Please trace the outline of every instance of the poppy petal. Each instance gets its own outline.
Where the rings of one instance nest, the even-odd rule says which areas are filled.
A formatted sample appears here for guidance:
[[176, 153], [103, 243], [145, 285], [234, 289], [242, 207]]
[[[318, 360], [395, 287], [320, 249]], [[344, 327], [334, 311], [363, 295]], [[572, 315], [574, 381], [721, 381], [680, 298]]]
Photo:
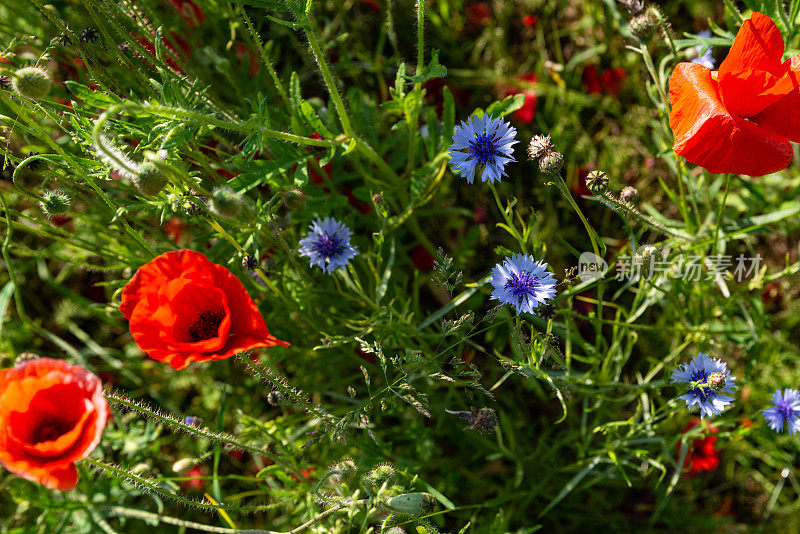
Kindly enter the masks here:
[[754, 176], [762, 176], [785, 168], [791, 163], [792, 149], [787, 138], [731, 114], [725, 107], [719, 97], [717, 83], [713, 80], [711, 71], [702, 65], [690, 63], [680, 63], [675, 69], [670, 80], [670, 102], [672, 106], [669, 122], [675, 137], [673, 149], [677, 154], [713, 173], [733, 173]]
[[766, 71], [749, 69], [742, 69], [719, 74], [719, 91], [728, 110], [733, 114], [742, 117], [752, 117], [796, 90], [795, 83], [788, 71], [781, 77]]
[[774, 22], [767, 16], [761, 13], [755, 12], [750, 19], [743, 22], [725, 59], [720, 65], [719, 70], [721, 76], [728, 72], [750, 69], [766, 71], [775, 74], [780, 74], [782, 70], [782, 58], [785, 47], [783, 38]]
[[755, 123], [762, 127], [787, 137], [790, 141], [800, 143], [800, 92], [795, 91], [762, 111], [750, 119]]

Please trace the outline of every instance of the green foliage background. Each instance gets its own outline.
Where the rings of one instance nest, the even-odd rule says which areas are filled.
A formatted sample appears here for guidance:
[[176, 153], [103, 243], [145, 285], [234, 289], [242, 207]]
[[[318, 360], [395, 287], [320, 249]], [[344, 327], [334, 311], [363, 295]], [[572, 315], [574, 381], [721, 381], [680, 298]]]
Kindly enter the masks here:
[[[691, 59], [694, 47], [712, 45], [719, 63], [741, 22], [725, 2], [665, 2], [660, 8], [670, 24], [642, 42], [628, 35], [629, 14], [619, 2], [496, 0], [485, 23], [470, 22], [468, 1], [432, 0], [421, 11], [413, 1], [202, 1], [203, 22], [184, 17], [166, 0], [0, 2], [4, 73], [36, 62], [54, 75], [55, 88], [37, 103], [0, 90], [4, 270], [0, 274], [0, 366], [11, 366], [22, 352], [69, 359], [99, 374], [110, 390], [115, 415], [92, 459], [80, 463], [81, 482], [73, 493], [55, 493], [0, 470], [0, 526], [3, 532], [174, 532], [195, 528], [291, 530], [332, 508], [341, 508], [308, 527], [319, 532], [375, 532], [387, 525], [385, 498], [393, 493], [431, 492], [438, 508], [420, 517], [391, 515], [401, 528], [448, 532], [639, 531], [766, 527], [795, 532], [800, 501], [795, 438], [771, 433], [760, 414], [775, 389], [798, 385], [797, 241], [800, 212], [798, 165], [761, 179], [711, 175], [674, 157], [664, 94], [674, 64]], [[253, 354], [174, 371], [138, 351], [118, 310], [119, 292], [136, 269], [160, 253], [180, 247], [197, 250], [236, 273], [258, 304], [273, 334], [292, 343], [289, 349], [256, 350]], [[674, 368], [700, 351], [725, 359], [741, 387], [735, 405], [713, 422], [721, 466], [692, 477], [680, 471], [701, 427], [684, 432], [690, 417], [667, 379]], [[518, 129], [517, 161], [496, 190], [451, 174], [446, 153], [454, 126], [474, 112], [505, 115]], [[548, 262], [560, 281], [555, 319], [516, 315], [489, 299], [488, 273], [505, 256], [522, 251]], [[667, 276], [627, 283], [613, 279], [616, 262], [645, 244], [669, 249], [669, 261], [720, 254], [762, 256], [762, 269], [747, 279], [685, 281]], [[353, 229], [361, 255], [332, 277], [309, 267], [296, 250], [311, 220], [334, 215]], [[161, 194], [145, 197], [117, 169], [163, 150], [170, 184]], [[638, 211], [618, 213], [582, 187], [588, 169], [607, 171], [613, 192], [630, 185], [639, 190]], [[798, 52], [800, 2], [746, 1], [735, 8], [762, 11], [778, 22], [790, 53]], [[549, 134], [566, 159], [562, 177], [545, 176], [523, 154], [533, 134]], [[211, 190], [224, 184], [245, 195], [245, 209], [235, 218], [221, 218], [205, 207]], [[570, 272], [581, 252], [596, 249], [611, 263], [602, 279], [583, 283]], [[471, 407], [495, 409], [499, 424], [488, 434], [475, 433], [453, 414]], [[584, 74], [587, 67], [624, 70], [621, 89], [592, 93]], [[397, 468], [396, 485], [371, 496], [360, 478], [384, 462]], [[48, 218], [38, 206], [44, 192], [63, 188], [73, 199], [67, 216]], [[535, 118], [525, 125], [512, 114], [523, 105], [525, 88], [538, 94]], [[185, 487], [187, 466], [201, 465], [203, 490]], [[329, 467], [349, 456], [359, 471], [351, 480]], [[241, 267], [246, 254], [261, 260], [256, 273]], [[185, 416], [195, 417], [218, 436], [182, 422]], [[239, 455], [223, 444], [232, 439], [251, 448]], [[81, 37], [88, 26], [100, 30], [96, 43]]]

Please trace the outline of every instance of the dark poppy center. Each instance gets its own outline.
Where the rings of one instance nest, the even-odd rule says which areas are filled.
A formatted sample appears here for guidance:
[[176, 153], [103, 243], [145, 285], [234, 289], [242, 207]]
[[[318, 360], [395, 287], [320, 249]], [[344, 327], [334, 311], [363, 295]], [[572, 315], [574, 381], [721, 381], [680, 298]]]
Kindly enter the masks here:
[[474, 140], [470, 142], [470, 146], [471, 152], [477, 163], [485, 165], [496, 157], [501, 155], [497, 149], [497, 145], [491, 137], [485, 134], [478, 134]]
[[31, 444], [36, 444], [48, 441], [52, 441], [72, 430], [74, 423], [60, 419], [47, 419], [38, 424], [33, 430], [31, 437]]
[[541, 286], [538, 280], [530, 271], [522, 271], [522, 272], [512, 274], [506, 282], [503, 288], [507, 289], [520, 301], [527, 296], [534, 294], [536, 289]]
[[343, 252], [344, 248], [340, 239], [335, 236], [330, 235], [326, 233], [323, 233], [312, 246], [313, 250], [325, 258], [332, 258]]
[[193, 343], [217, 337], [219, 327], [224, 317], [224, 313], [212, 311], [204, 311], [191, 325], [188, 330], [188, 334]]

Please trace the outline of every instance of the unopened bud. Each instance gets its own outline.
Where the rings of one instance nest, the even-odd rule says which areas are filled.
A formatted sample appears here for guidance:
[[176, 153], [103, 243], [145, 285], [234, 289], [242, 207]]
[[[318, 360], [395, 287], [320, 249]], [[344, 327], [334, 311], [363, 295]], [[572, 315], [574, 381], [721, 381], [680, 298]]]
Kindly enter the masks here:
[[564, 159], [562, 154], [553, 150], [541, 158], [539, 162], [539, 169], [543, 174], [555, 175], [559, 173], [563, 165], [563, 161]]
[[196, 464], [196, 459], [190, 458], [184, 458], [177, 461], [173, 464], [172, 468], [173, 472], [177, 473], [181, 473], [187, 470]]
[[605, 172], [598, 170], [594, 170], [589, 173], [586, 178], [586, 185], [590, 192], [596, 195], [602, 194], [607, 190], [609, 182], [608, 176]]
[[379, 205], [383, 204], [384, 200], [384, 198], [382, 194], [381, 193], [377, 193], [372, 196], [372, 200], [375, 205]]
[[139, 165], [138, 171], [133, 180], [134, 186], [143, 194], [149, 196], [154, 196], [161, 192], [167, 184], [168, 180], [166, 176], [158, 166], [153, 161], [146, 161]]
[[211, 209], [217, 214], [224, 217], [235, 217], [241, 210], [243, 202], [241, 195], [229, 187], [224, 186], [213, 189], [211, 200]]
[[638, 190], [631, 186], [627, 186], [620, 191], [620, 198], [625, 201], [630, 203], [634, 202], [638, 199], [639, 195]]
[[396, 472], [393, 466], [386, 464], [381, 464], [370, 471], [366, 478], [369, 485], [372, 489], [376, 491], [381, 488], [385, 484], [390, 483], [394, 478]]
[[283, 194], [283, 202], [286, 208], [290, 210], [296, 210], [303, 206], [305, 202], [305, 194], [299, 189], [295, 188], [288, 191]]
[[39, 67], [26, 67], [20, 69], [15, 72], [12, 84], [16, 92], [27, 99], [37, 100], [44, 98], [48, 93], [52, 86], [52, 80], [48, 72]]
[[629, 24], [629, 30], [631, 34], [639, 39], [644, 40], [650, 36], [654, 27], [654, 21], [649, 12], [640, 14], [632, 18]]
[[68, 194], [62, 190], [54, 190], [45, 193], [43, 199], [40, 203], [41, 210], [49, 216], [58, 215], [65, 213], [70, 208], [71, 200]]

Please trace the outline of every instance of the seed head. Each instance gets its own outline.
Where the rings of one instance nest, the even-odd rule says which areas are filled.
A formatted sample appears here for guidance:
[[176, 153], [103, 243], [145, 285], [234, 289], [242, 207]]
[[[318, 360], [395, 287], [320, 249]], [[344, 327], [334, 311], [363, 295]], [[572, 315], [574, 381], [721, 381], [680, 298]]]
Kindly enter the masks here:
[[377, 193], [372, 196], [372, 200], [375, 205], [379, 205], [383, 204], [384, 200], [384, 198], [382, 194], [381, 193]]
[[533, 161], [537, 161], [556, 149], [552, 143], [550, 135], [535, 135], [530, 141], [527, 151], [529, 159]]
[[480, 409], [470, 408], [470, 411], [453, 411], [448, 409], [444, 410], [448, 413], [459, 416], [463, 420], [469, 424], [464, 430], [472, 430], [483, 434], [491, 432], [496, 427], [498, 420], [495, 410], [491, 408], [485, 407]]
[[258, 260], [254, 256], [250, 255], [247, 255], [242, 258], [242, 267], [246, 270], [251, 271], [256, 268], [258, 264]]
[[636, 201], [639, 196], [638, 190], [631, 186], [627, 186], [620, 191], [620, 197], [623, 201], [631, 203]]
[[10, 90], [12, 86], [12, 81], [10, 76], [6, 75], [0, 75], [0, 89], [5, 90]]
[[644, 0], [619, 0], [633, 16], [637, 16], [641, 14], [644, 10]]
[[281, 392], [277, 391], [270, 391], [267, 395], [267, 402], [272, 406], [278, 406], [284, 403], [284, 396]]
[[100, 38], [100, 33], [98, 29], [90, 26], [84, 29], [82, 33], [80, 38], [82, 43], [92, 44], [97, 42]]
[[49, 216], [64, 214], [70, 207], [71, 203], [71, 199], [65, 191], [61, 190], [53, 190], [44, 194], [44, 200], [40, 202], [40, 208]]
[[607, 190], [609, 182], [608, 176], [605, 172], [598, 170], [594, 170], [589, 173], [586, 178], [586, 185], [590, 192], [596, 195], [602, 194]]
[[43, 69], [39, 67], [27, 67], [19, 69], [15, 72], [12, 84], [14, 89], [19, 95], [32, 100], [38, 100], [44, 98], [48, 93], [52, 86], [52, 80], [49, 74]]
[[545, 174], [554, 175], [559, 173], [563, 165], [564, 156], [560, 153], [555, 151], [551, 151], [539, 160], [539, 171]]
[[215, 188], [212, 192], [211, 203], [211, 208], [214, 213], [223, 217], [235, 217], [241, 210], [243, 202], [241, 195], [229, 187], [223, 186]]
[[69, 46], [73, 43], [72, 42], [68, 34], [64, 32], [61, 32], [56, 38], [59, 43], [63, 46]]
[[133, 180], [135, 187], [143, 194], [149, 196], [154, 196], [161, 192], [167, 184], [168, 180], [166, 176], [158, 166], [157, 164], [151, 161], [146, 161], [139, 165], [138, 172]]

